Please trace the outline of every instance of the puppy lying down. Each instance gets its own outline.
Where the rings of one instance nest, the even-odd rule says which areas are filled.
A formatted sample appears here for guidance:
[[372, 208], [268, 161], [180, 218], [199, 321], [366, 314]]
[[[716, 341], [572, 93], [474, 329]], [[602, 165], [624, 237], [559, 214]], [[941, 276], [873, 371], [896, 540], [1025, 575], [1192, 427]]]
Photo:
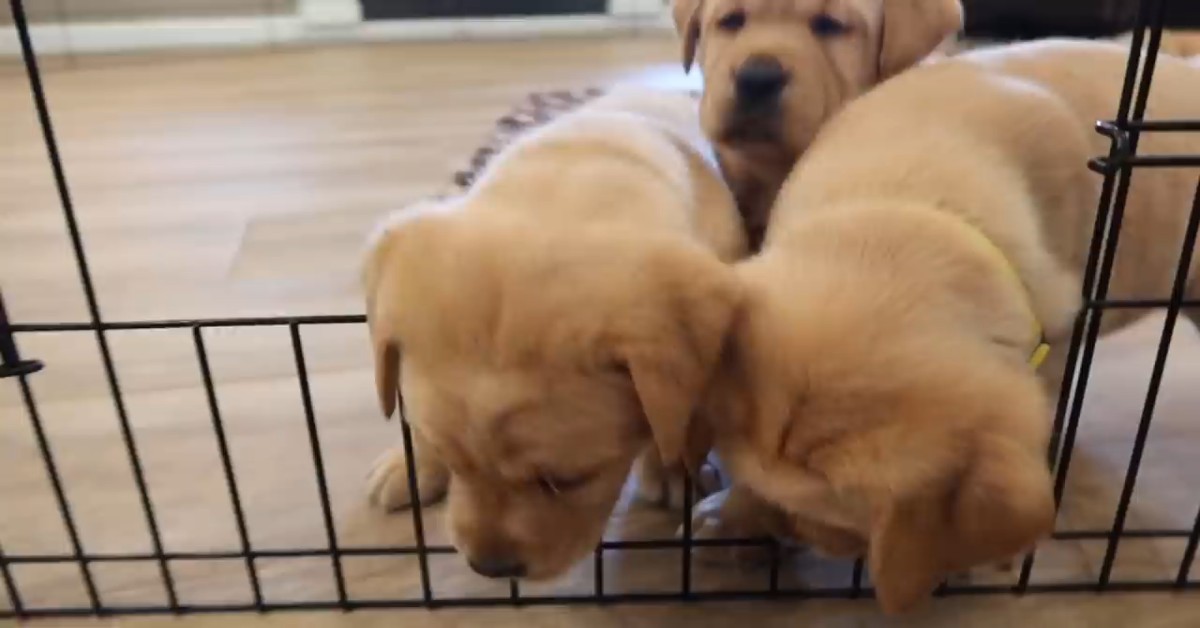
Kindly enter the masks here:
[[[1052, 531], [1056, 511], [1046, 462], [1052, 395], [1057, 395], [1093, 229], [1102, 178], [1086, 170], [1088, 158], [1108, 152], [1107, 140], [1092, 132], [1095, 121], [1113, 116], [1129, 49], [1114, 44], [1054, 41], [980, 51], [904, 73], [853, 102], [822, 131], [780, 194], [764, 251], [736, 268], [745, 296], [701, 413], [714, 430], [718, 452], [739, 484], [752, 492], [728, 498], [716, 524], [744, 525], [762, 518], [747, 510], [759, 499], [787, 511], [791, 533], [834, 555], [866, 555], [878, 598], [887, 611], [905, 611], [922, 601], [946, 575], [1015, 557]], [[1135, 173], [1109, 296], [1114, 299], [1157, 298], [1170, 294], [1197, 179], [1195, 169], [1157, 169]], [[1160, 119], [1194, 118], [1200, 111], [1200, 66], [1161, 56], [1148, 115]], [[1200, 153], [1200, 135], [1145, 134], [1140, 149], [1145, 154]], [[1103, 317], [1106, 332], [1131, 323], [1140, 313], [1121, 309]], [[1194, 260], [1186, 298], [1200, 298], [1200, 276]], [[1041, 370], [1043, 335], [1053, 348]]]
[[[595, 547], [636, 458], [645, 452], [643, 486], [656, 487], [666, 462], [678, 463], [688, 443], [688, 419], [715, 362], [739, 292], [729, 263], [745, 254], [745, 240], [736, 207], [703, 140], [695, 101], [688, 94], [625, 89], [605, 96], [523, 138], [499, 155], [469, 193], [460, 198], [409, 209], [385, 226], [371, 247], [364, 276], [380, 406], [390, 416], [399, 402], [415, 433], [417, 482], [425, 499], [449, 492], [449, 520], [455, 544], [477, 572], [490, 577], [552, 578]], [[371, 479], [374, 500], [391, 509], [408, 505], [412, 499], [401, 451], [386, 457]]]

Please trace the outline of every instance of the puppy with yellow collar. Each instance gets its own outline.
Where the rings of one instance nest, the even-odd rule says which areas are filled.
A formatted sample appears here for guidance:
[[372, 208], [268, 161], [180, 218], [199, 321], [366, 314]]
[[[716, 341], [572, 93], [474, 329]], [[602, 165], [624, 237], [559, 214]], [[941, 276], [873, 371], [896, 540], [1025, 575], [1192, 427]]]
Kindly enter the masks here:
[[[1102, 179], [1087, 169], [1088, 158], [1108, 152], [1107, 140], [1093, 132], [1094, 121], [1114, 115], [1129, 49], [1112, 43], [1056, 41], [1005, 47], [967, 54], [904, 73], [851, 103], [824, 128], [780, 192], [762, 253], [737, 267], [744, 296], [702, 413], [739, 488], [756, 499], [727, 499], [716, 524], [762, 521], [739, 508], [762, 501], [786, 511], [792, 532], [829, 554], [865, 554], [878, 597], [886, 611], [904, 611], [922, 602], [947, 575], [1016, 557], [1052, 531], [1056, 510], [1046, 460], [1053, 396], [1057, 395], [1093, 232]], [[1194, 169], [1157, 169], [1135, 173], [1109, 294], [1112, 299], [1161, 298], [1171, 293], [1198, 180]], [[1187, 119], [1200, 114], [1200, 67], [1163, 55], [1148, 108], [1154, 118]], [[1146, 134], [1140, 149], [1146, 154], [1200, 154], [1200, 134]], [[1122, 310], [1105, 314], [1105, 332], [1137, 320], [1141, 312]], [[1194, 259], [1185, 298], [1200, 299], [1200, 272]]]

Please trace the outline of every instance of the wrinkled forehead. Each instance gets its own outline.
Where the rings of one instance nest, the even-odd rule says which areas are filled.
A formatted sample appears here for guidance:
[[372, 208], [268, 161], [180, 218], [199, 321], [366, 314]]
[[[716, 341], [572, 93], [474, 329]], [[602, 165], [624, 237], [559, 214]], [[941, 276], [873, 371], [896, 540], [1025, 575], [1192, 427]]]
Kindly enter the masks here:
[[882, 0], [711, 0], [705, 4], [705, 21], [715, 20], [732, 11], [739, 10], [745, 11], [752, 19], [763, 18], [772, 19], [808, 19], [821, 14], [825, 14], [839, 19], [853, 21], [875, 21], [871, 16], [878, 13]]
[[428, 259], [402, 271], [387, 308], [399, 338], [406, 361], [417, 361], [428, 367], [451, 371], [476, 370], [480, 367], [501, 366], [530, 360], [532, 349], [544, 341], [545, 337], [512, 329], [512, 321], [536, 318], [536, 303], [526, 298], [519, 286], [514, 288], [505, 276], [505, 271], [496, 265], [471, 259], [439, 260]]
[[450, 456], [475, 467], [499, 470], [503, 475], [521, 477], [547, 470], [584, 470], [609, 459], [622, 456], [640, 436], [635, 407], [620, 393], [620, 387], [583, 375], [550, 371], [499, 372], [484, 368], [470, 372], [459, 369], [450, 389], [442, 390], [444, 409], [452, 412], [458, 419], [448, 422], [442, 417], [422, 417], [422, 431]]

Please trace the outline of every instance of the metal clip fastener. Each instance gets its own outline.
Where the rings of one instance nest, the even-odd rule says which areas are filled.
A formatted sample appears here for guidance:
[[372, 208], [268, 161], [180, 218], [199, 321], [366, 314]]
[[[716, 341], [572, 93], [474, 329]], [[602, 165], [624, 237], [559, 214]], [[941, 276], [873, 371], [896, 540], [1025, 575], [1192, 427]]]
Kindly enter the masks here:
[[32, 374], [41, 370], [44, 366], [42, 362], [35, 360], [22, 360], [19, 355], [5, 308], [2, 291], [0, 291], [0, 379]]

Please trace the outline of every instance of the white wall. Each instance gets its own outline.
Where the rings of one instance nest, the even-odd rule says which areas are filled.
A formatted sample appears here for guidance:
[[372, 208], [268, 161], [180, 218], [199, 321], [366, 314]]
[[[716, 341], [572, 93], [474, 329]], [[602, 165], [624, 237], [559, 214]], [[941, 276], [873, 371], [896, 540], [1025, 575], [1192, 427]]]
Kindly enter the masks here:
[[[663, 0], [609, 0], [609, 15], [508, 18], [364, 21], [358, 0], [299, 0], [296, 16], [273, 17], [203, 18], [94, 23], [41, 24], [32, 27], [31, 32], [36, 49], [42, 54], [117, 52], [162, 49], [252, 47], [270, 44], [290, 44], [329, 41], [383, 41], [531, 37], [547, 35], [578, 35], [656, 31], [668, 27]], [[19, 42], [14, 27], [0, 30], [0, 55], [20, 54]]]
[[609, 0], [608, 5], [609, 13], [615, 15], [656, 15], [663, 11], [664, 5], [663, 0]]

